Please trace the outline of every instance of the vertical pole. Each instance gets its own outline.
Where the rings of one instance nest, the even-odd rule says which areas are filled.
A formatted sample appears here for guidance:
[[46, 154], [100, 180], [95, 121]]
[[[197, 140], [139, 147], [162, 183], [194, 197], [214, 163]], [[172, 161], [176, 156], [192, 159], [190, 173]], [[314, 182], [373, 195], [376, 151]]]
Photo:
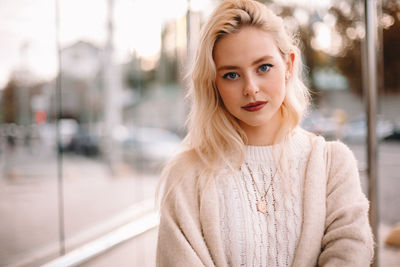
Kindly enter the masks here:
[[56, 80], [56, 110], [56, 127], [57, 149], [57, 166], [58, 188], [58, 199], [59, 231], [59, 254], [64, 256], [65, 252], [65, 237], [64, 214], [64, 206], [63, 185], [62, 168], [63, 166], [61, 142], [60, 125], [60, 120], [62, 116], [62, 101], [61, 80], [62, 76], [61, 61], [60, 33], [59, 28], [60, 30], [59, 19], [60, 19], [59, 12], [59, 0], [55, 0], [55, 15], [56, 37], [56, 45], [58, 61], [58, 74]]
[[[378, 38], [377, 31], [377, 25], [376, 0], [365, 0], [365, 15], [366, 37], [366, 47], [365, 51], [366, 57], [366, 68], [364, 82], [365, 80], [364, 90], [366, 103], [367, 123], [368, 127], [367, 138], [367, 149], [368, 167], [367, 171], [368, 175], [368, 195], [370, 202], [370, 209], [369, 218], [372, 230], [378, 244], [378, 218], [377, 173], [377, 147], [376, 124], [377, 100], [377, 42]], [[376, 246], [374, 261], [371, 266], [378, 267], [378, 250]]]
[[191, 33], [191, 0], [187, 0], [187, 4], [186, 23], [186, 53], [187, 62], [189, 59], [190, 61], [192, 56]]
[[115, 110], [114, 104], [114, 100], [115, 90], [113, 81], [114, 77], [114, 73], [112, 56], [113, 48], [113, 8], [114, 0], [107, 0], [107, 37], [105, 46], [103, 54], [103, 66], [104, 74], [103, 78], [104, 92], [104, 118], [105, 126], [104, 153], [107, 162], [113, 175], [115, 171], [115, 150], [113, 150], [113, 146], [112, 131], [115, 125], [114, 118]]

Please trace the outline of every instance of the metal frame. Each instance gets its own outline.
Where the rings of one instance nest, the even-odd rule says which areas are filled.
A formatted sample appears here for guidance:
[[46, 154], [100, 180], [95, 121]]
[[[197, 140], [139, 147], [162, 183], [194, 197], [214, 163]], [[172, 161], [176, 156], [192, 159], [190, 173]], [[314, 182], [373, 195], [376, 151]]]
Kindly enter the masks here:
[[153, 211], [143, 216], [138, 219], [119, 228], [106, 235], [103, 236], [98, 239], [76, 249], [42, 266], [45, 267], [65, 267], [78, 266], [98, 256], [116, 246], [122, 243], [138, 236], [157, 227], [159, 223], [159, 212]]
[[[366, 35], [364, 47], [364, 54], [363, 61], [364, 69], [363, 73], [364, 91], [368, 129], [367, 134], [367, 166], [368, 188], [368, 196], [370, 203], [369, 219], [376, 243], [378, 243], [379, 238], [378, 233], [378, 226], [379, 222], [378, 217], [378, 185], [377, 181], [378, 177], [377, 172], [377, 145], [376, 125], [377, 103], [377, 86], [378, 82], [377, 71], [377, 55], [379, 38], [378, 34], [377, 11], [377, 0], [365, 0], [365, 23]], [[371, 266], [378, 266], [378, 250], [376, 245], [375, 248], [375, 256], [374, 261]]]

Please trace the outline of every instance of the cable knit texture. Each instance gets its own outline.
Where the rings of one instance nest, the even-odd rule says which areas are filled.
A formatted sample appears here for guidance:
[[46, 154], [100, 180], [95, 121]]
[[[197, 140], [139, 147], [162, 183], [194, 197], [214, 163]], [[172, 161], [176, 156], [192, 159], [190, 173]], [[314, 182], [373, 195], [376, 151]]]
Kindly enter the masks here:
[[[246, 157], [247, 165], [243, 164], [240, 170], [232, 174], [227, 171], [223, 171], [216, 180], [218, 190], [220, 219], [222, 238], [224, 245], [224, 249], [228, 264], [232, 266], [291, 266], [301, 229], [302, 209], [301, 186], [304, 180], [306, 163], [311, 149], [311, 144], [306, 132], [297, 131], [288, 144], [292, 155], [287, 159], [288, 165], [287, 175], [277, 171], [277, 165], [281, 151], [279, 146], [247, 146]], [[256, 202], [265, 191], [266, 195], [267, 210], [266, 215], [257, 211]], [[253, 184], [252, 174], [254, 177], [256, 188]], [[251, 168], [251, 173], [247, 167]]]
[[[269, 189], [267, 196], [267, 215], [255, 211], [254, 200], [255, 195], [250, 183], [248, 171], [244, 168], [232, 174], [222, 173], [206, 185], [198, 175], [200, 168], [194, 164], [196, 158], [195, 153], [189, 151], [185, 157], [188, 163], [183, 163], [173, 169], [166, 181], [166, 189], [179, 177], [183, 177], [180, 183], [172, 190], [161, 209], [157, 254], [157, 266], [290, 266], [297, 267], [326, 266], [363, 267], [369, 265], [373, 256], [373, 240], [368, 221], [368, 202], [361, 190], [356, 161], [351, 151], [342, 142], [327, 142], [321, 137], [316, 137], [298, 128], [301, 134], [310, 135], [310, 142], [292, 142], [293, 151], [299, 151], [288, 159], [292, 164], [288, 176], [283, 176], [279, 171], [274, 178], [273, 189]], [[264, 183], [261, 176], [265, 174], [266, 186], [277, 165], [268, 163], [266, 155], [271, 155], [265, 147], [248, 147], [246, 158], [261, 190]], [[287, 181], [289, 193], [283, 194], [283, 181]], [[275, 197], [275, 210], [271, 204]]]

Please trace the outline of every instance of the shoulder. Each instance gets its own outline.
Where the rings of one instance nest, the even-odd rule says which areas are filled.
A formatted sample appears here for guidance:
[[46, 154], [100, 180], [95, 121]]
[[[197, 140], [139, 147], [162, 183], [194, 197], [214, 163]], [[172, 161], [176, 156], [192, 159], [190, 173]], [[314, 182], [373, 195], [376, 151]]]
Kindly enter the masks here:
[[328, 141], [323, 137], [307, 131], [303, 129], [300, 129], [303, 135], [309, 137], [312, 152], [310, 156], [318, 159], [324, 159], [328, 170], [334, 167], [341, 167], [357, 168], [357, 164], [356, 159], [351, 149], [345, 144], [339, 140], [332, 141]]
[[194, 150], [187, 150], [181, 152], [171, 159], [166, 165], [163, 170], [161, 174], [161, 178], [159, 184], [159, 197], [161, 196], [165, 200], [167, 196], [174, 196], [182, 194], [194, 194], [196, 188], [199, 175], [200, 171], [200, 159], [197, 154]]
[[356, 166], [356, 159], [352, 151], [347, 145], [340, 141], [328, 141], [330, 142], [326, 142], [326, 148], [330, 165], [335, 166], [347, 166], [349, 165]]
[[333, 154], [339, 154], [349, 156], [353, 156], [353, 153], [349, 147], [341, 141], [337, 140], [335, 141], [327, 141], [327, 145]]
[[295, 129], [304, 136], [306, 136], [309, 138], [310, 142], [313, 147], [320, 147], [333, 156], [342, 156], [340, 157], [346, 159], [350, 158], [354, 158], [353, 152], [351, 150], [348, 146], [341, 141], [339, 140], [331, 141], [327, 141], [323, 136], [317, 135], [301, 128]]
[[162, 179], [165, 179], [167, 183], [174, 183], [182, 179], [187, 180], [199, 173], [200, 159], [197, 154], [194, 150], [188, 150], [179, 153], [169, 161], [163, 170], [162, 175]]
[[169, 168], [170, 172], [174, 174], [192, 172], [196, 170], [200, 164], [200, 159], [197, 154], [193, 149], [189, 150], [186, 150], [181, 152], [172, 158], [166, 166], [167, 170]]
[[353, 153], [349, 147], [345, 144], [340, 141], [330, 141], [326, 143], [326, 150], [328, 187], [328, 191], [334, 190], [340, 184], [347, 185], [346, 188], [354, 193], [361, 193], [360, 180], [357, 161]]

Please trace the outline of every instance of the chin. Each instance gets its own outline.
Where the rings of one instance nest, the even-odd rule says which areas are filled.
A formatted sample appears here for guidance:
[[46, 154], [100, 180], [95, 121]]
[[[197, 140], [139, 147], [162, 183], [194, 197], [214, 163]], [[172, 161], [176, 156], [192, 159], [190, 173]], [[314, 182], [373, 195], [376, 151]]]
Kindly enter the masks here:
[[268, 125], [268, 121], [245, 121], [239, 120], [241, 124], [243, 124], [250, 127], [261, 127], [266, 126]]

